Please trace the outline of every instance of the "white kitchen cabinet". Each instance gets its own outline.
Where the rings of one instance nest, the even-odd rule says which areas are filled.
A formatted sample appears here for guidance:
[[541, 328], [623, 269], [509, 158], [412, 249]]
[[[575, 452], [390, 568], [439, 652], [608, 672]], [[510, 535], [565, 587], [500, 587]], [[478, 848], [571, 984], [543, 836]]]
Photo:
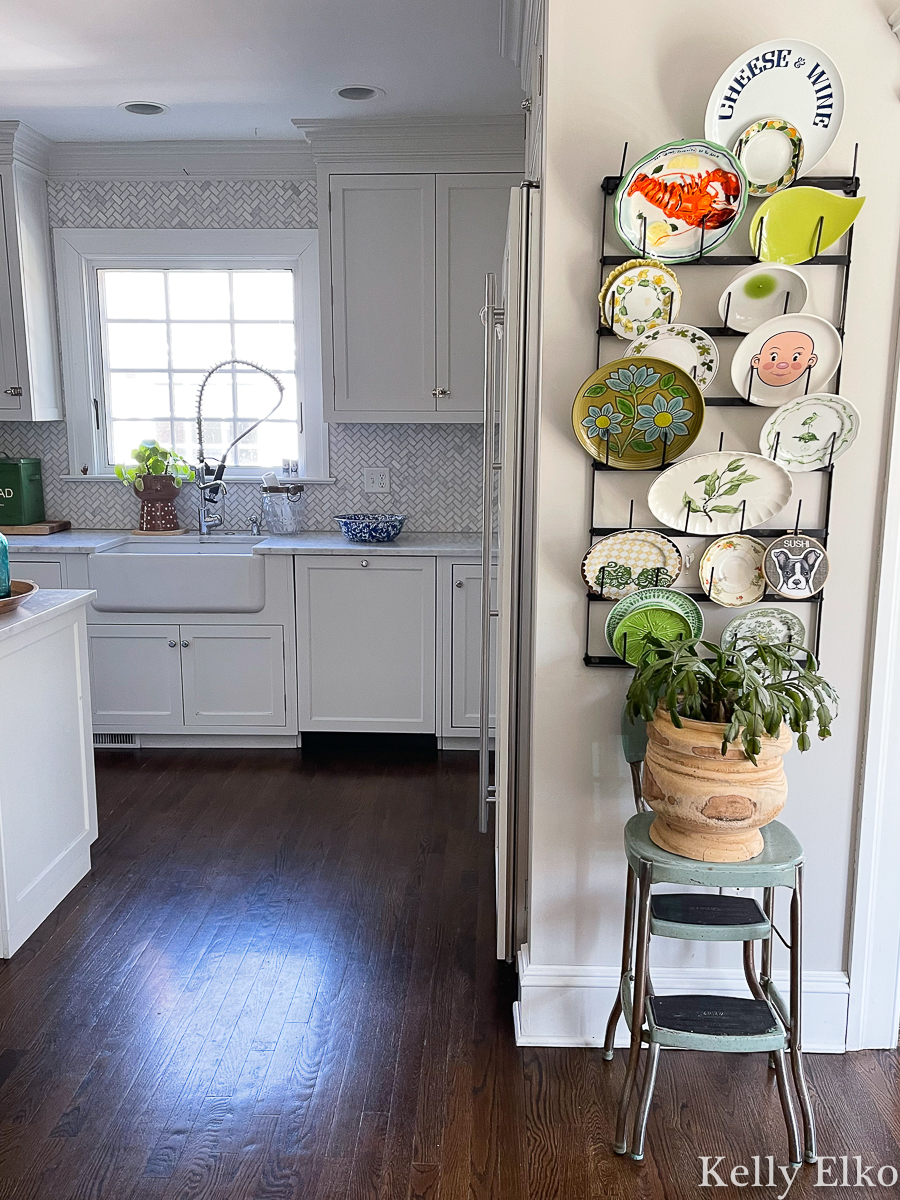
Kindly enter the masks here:
[[180, 638], [179, 625], [90, 625], [88, 629], [91, 669], [91, 692], [94, 724], [144, 731], [169, 730], [183, 726]]
[[50, 143], [18, 121], [0, 121], [0, 204], [2, 213], [3, 271], [0, 275], [0, 420], [25, 421], [59, 420], [63, 417], [53, 281], [45, 163]]
[[295, 559], [300, 731], [436, 733], [436, 650], [435, 559], [426, 557], [382, 556], [361, 552], [357, 555], [305, 556]]
[[51, 561], [31, 559], [21, 560], [10, 559], [10, 570], [11, 578], [17, 580], [29, 580], [35, 583], [42, 589], [59, 589], [63, 587], [63, 571], [62, 564], [58, 561]]
[[480, 320], [486, 272], [502, 270], [510, 187], [520, 182], [520, 175], [507, 173], [330, 175], [329, 180], [331, 288], [331, 321], [326, 311], [323, 326], [326, 363], [331, 365], [333, 377], [325, 389], [325, 416], [332, 421], [480, 421], [483, 407], [483, 331]]
[[280, 627], [270, 626], [180, 625], [184, 720], [186, 726], [266, 726], [285, 727], [285, 707], [284, 630]]
[[[481, 564], [454, 564], [449, 566], [449, 630], [445, 631], [444, 646], [443, 712], [442, 731], [445, 736], [470, 736], [479, 730], [481, 672]], [[490, 729], [494, 724], [496, 689], [496, 675], [492, 672], [490, 702]], [[496, 605], [496, 570], [492, 570], [492, 606]], [[496, 618], [491, 618], [492, 634], [496, 627]]]

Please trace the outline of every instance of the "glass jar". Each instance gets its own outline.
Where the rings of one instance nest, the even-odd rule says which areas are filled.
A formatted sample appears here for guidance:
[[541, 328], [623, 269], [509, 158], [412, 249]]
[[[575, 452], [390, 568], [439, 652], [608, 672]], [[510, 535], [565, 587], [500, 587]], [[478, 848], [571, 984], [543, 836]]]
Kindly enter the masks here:
[[262, 518], [269, 533], [276, 535], [295, 535], [303, 530], [301, 498], [304, 486], [297, 484], [290, 485], [262, 486]]

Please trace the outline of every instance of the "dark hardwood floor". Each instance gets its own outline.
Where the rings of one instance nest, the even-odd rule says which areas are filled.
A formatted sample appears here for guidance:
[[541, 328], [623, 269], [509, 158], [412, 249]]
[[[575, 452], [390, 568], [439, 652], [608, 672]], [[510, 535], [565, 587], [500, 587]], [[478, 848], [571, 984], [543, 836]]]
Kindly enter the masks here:
[[[726, 1171], [761, 1154], [786, 1162], [786, 1142], [773, 1082], [761, 1057], [664, 1054], [644, 1166], [616, 1158], [609, 1149], [623, 1056], [606, 1065], [595, 1050], [516, 1049], [511, 1018], [515, 973], [493, 957], [492, 847], [475, 829], [474, 756], [415, 747], [405, 754], [388, 738], [381, 748], [324, 738], [302, 752], [163, 752], [101, 757], [98, 776], [102, 828], [93, 871], [15, 957], [0, 966], [0, 1200], [543, 1200], [594, 1198], [677, 1200], [724, 1193], [700, 1191], [700, 1155], [725, 1156]], [[863, 1165], [900, 1164], [900, 1063], [893, 1053], [809, 1058], [823, 1155], [863, 1155]], [[861, 1195], [858, 1187], [814, 1188], [815, 1168], [804, 1168], [790, 1196]], [[783, 1186], [745, 1194], [778, 1196]]]

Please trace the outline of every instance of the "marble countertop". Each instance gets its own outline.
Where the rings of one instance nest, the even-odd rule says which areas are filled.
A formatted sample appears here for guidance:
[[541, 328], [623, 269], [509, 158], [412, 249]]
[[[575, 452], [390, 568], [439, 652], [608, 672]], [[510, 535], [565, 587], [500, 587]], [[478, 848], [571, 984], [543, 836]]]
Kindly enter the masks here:
[[91, 590], [48, 590], [39, 591], [34, 595], [25, 600], [12, 612], [0, 614], [0, 641], [15, 637], [40, 624], [53, 619], [64, 612], [86, 605], [97, 593]]
[[[318, 554], [409, 555], [481, 557], [481, 535], [476, 533], [404, 532], [395, 541], [388, 543], [351, 543], [339, 533], [308, 531], [292, 536], [263, 537], [253, 548], [255, 554]], [[131, 532], [123, 530], [71, 530], [51, 535], [9, 535], [10, 556], [56, 556], [62, 554], [86, 554], [104, 551], [130, 540]]]
[[42, 554], [54, 556], [66, 553], [91, 553], [107, 549], [128, 540], [130, 533], [125, 530], [70, 530], [48, 535], [9, 535], [8, 540], [11, 557], [21, 554]]

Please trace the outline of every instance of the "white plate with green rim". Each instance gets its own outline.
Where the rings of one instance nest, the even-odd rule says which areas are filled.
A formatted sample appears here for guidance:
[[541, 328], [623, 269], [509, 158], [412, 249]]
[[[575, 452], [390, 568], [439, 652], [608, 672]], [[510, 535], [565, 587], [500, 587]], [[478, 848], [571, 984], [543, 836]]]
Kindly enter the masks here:
[[617, 532], [606, 536], [593, 545], [582, 561], [582, 577], [590, 590], [610, 600], [616, 601], [636, 591], [651, 588], [670, 588], [680, 576], [683, 564], [682, 556], [676, 544], [667, 537], [652, 530], [632, 529]]
[[[636, 663], [643, 649], [644, 643], [649, 633], [664, 640], [679, 638], [702, 637], [704, 625], [702, 612], [697, 604], [684, 593], [669, 589], [650, 588], [633, 594], [617, 602], [608, 615], [605, 630], [608, 643], [618, 655], [632, 664]], [[626, 634], [628, 639], [627, 650], [625, 644]]]
[[647, 260], [636, 260], [635, 265], [624, 271], [613, 280], [605, 294], [603, 309], [605, 321], [621, 339], [631, 339], [676, 319], [680, 310], [682, 293], [675, 273], [667, 266]]
[[741, 134], [735, 146], [735, 152], [746, 172], [750, 194], [754, 196], [765, 197], [788, 187], [798, 175], [803, 159], [803, 139], [796, 127], [781, 118], [773, 117], [754, 122]]
[[719, 538], [708, 546], [701, 558], [699, 566], [699, 576], [702, 589], [713, 602], [726, 607], [737, 608], [745, 607], [760, 600], [765, 593], [766, 583], [763, 566], [767, 546], [747, 534], [732, 534]]
[[802, 311], [808, 299], [808, 285], [803, 275], [793, 267], [765, 263], [755, 265], [739, 272], [723, 292], [718, 304], [719, 319], [729, 328], [748, 333], [772, 318]]
[[841, 456], [854, 442], [858, 433], [860, 416], [854, 405], [840, 395], [827, 393], [815, 393], [791, 402], [777, 409], [764, 424], [760, 436], [760, 451], [768, 457], [773, 458], [792, 473], [808, 472], [829, 466]]
[[651, 511], [664, 526], [685, 533], [715, 536], [743, 531], [765, 524], [789, 503], [793, 489], [792, 478], [784, 467], [762, 456], [738, 451], [718, 451], [683, 459], [660, 474], [649, 490], [648, 503]]
[[625, 352], [625, 357], [650, 355], [678, 366], [694, 379], [701, 391], [705, 391], [712, 382], [718, 369], [719, 357], [715, 342], [703, 330], [688, 324], [670, 323], [651, 330], [634, 340]]
[[762, 607], [736, 617], [726, 625], [721, 637], [720, 644], [724, 650], [741, 650], [752, 644], [804, 646], [806, 636], [806, 630], [801, 620], [793, 613], [784, 608]]

